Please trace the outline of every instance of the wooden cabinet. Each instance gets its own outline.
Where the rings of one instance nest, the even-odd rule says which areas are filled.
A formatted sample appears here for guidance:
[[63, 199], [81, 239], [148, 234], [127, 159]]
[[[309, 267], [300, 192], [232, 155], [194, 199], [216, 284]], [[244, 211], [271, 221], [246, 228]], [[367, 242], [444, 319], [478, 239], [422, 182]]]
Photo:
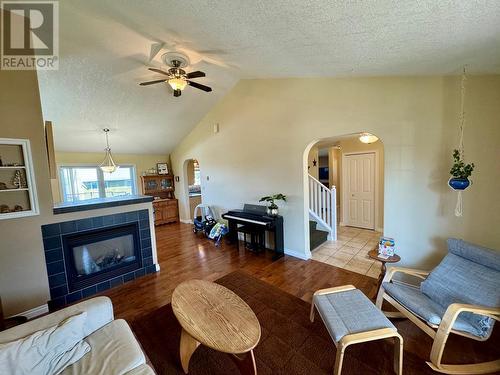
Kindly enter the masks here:
[[178, 202], [174, 195], [174, 191], [175, 189], [172, 175], [153, 175], [149, 176], [141, 176], [143, 191], [145, 195], [149, 195], [155, 197], [153, 205], [155, 221], [155, 225], [159, 225], [178, 221]]
[[177, 222], [178, 220], [178, 203], [177, 199], [159, 199], [154, 201], [153, 200], [153, 205], [155, 220], [155, 225], [159, 225], [168, 223]]
[[174, 189], [173, 176], [169, 175], [154, 175], [152, 176], [141, 176], [143, 186], [143, 190], [145, 195], [158, 196], [162, 198], [174, 198]]

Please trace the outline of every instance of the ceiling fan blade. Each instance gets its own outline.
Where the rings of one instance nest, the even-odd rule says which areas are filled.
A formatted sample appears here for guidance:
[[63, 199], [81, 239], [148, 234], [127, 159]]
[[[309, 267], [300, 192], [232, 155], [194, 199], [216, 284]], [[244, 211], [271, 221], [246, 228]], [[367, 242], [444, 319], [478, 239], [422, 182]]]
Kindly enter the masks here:
[[199, 71], [195, 71], [193, 72], [187, 73], [186, 76], [188, 79], [204, 77], [207, 75], [203, 72]]
[[158, 80], [143, 82], [138, 85], [144, 86], [158, 83], [159, 83], [167, 81], [167, 79], [161, 79], [163, 80]]
[[209, 87], [198, 83], [187, 80], [188, 84], [193, 87], [204, 91], [207, 92], [211, 92], [212, 90], [213, 89]]
[[171, 75], [167, 72], [163, 71], [159, 69], [153, 68], [147, 68], [151, 71], [155, 72], [169, 76]]
[[181, 96], [181, 90], [177, 89], [178, 90], [174, 90], [174, 97], [178, 97]]

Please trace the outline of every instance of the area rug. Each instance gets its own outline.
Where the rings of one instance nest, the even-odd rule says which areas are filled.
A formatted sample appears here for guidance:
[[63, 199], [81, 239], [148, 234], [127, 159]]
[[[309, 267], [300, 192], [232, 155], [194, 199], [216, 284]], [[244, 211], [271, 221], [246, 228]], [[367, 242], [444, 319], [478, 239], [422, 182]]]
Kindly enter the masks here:
[[[254, 350], [258, 374], [332, 374], [335, 360], [335, 347], [321, 320], [317, 319], [313, 324], [309, 320], [310, 305], [304, 301], [245, 273], [237, 271], [227, 275], [216, 282], [232, 290], [250, 306], [258, 317], [262, 330], [261, 341]], [[181, 328], [176, 319], [169, 304], [131, 322], [132, 328], [158, 374], [183, 374], [179, 358], [179, 345]], [[385, 340], [354, 345], [347, 348], [342, 373], [346, 374], [393, 374], [393, 344], [391, 340]], [[228, 355], [200, 346], [192, 356], [189, 367], [189, 374], [195, 375], [220, 374], [239, 374], [238, 369]], [[413, 374], [435, 374], [425, 363], [423, 359], [414, 354], [404, 351], [404, 373], [408, 375]]]

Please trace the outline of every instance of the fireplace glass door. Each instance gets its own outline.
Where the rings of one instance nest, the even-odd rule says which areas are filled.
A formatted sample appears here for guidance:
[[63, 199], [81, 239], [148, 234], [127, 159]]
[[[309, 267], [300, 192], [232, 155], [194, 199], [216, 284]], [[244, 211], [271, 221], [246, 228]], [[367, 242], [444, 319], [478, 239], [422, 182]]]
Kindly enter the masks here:
[[137, 224], [128, 224], [123, 226], [107, 228], [69, 235], [64, 238], [64, 247], [67, 273], [70, 290], [77, 290], [132, 271], [142, 266], [142, 259], [140, 255], [139, 237]]

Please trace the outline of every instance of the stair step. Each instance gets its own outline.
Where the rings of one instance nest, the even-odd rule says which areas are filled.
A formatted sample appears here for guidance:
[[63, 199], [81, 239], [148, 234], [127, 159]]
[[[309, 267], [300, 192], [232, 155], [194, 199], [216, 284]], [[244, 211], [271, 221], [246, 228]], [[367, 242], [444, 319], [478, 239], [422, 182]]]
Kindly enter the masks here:
[[313, 230], [315, 230], [317, 227], [317, 222], [312, 220], [309, 220], [309, 227], [310, 231]]
[[324, 231], [316, 229], [312, 229], [311, 231], [310, 229], [310, 249], [312, 250], [314, 249], [323, 243], [326, 242], [329, 234], [329, 232]]

